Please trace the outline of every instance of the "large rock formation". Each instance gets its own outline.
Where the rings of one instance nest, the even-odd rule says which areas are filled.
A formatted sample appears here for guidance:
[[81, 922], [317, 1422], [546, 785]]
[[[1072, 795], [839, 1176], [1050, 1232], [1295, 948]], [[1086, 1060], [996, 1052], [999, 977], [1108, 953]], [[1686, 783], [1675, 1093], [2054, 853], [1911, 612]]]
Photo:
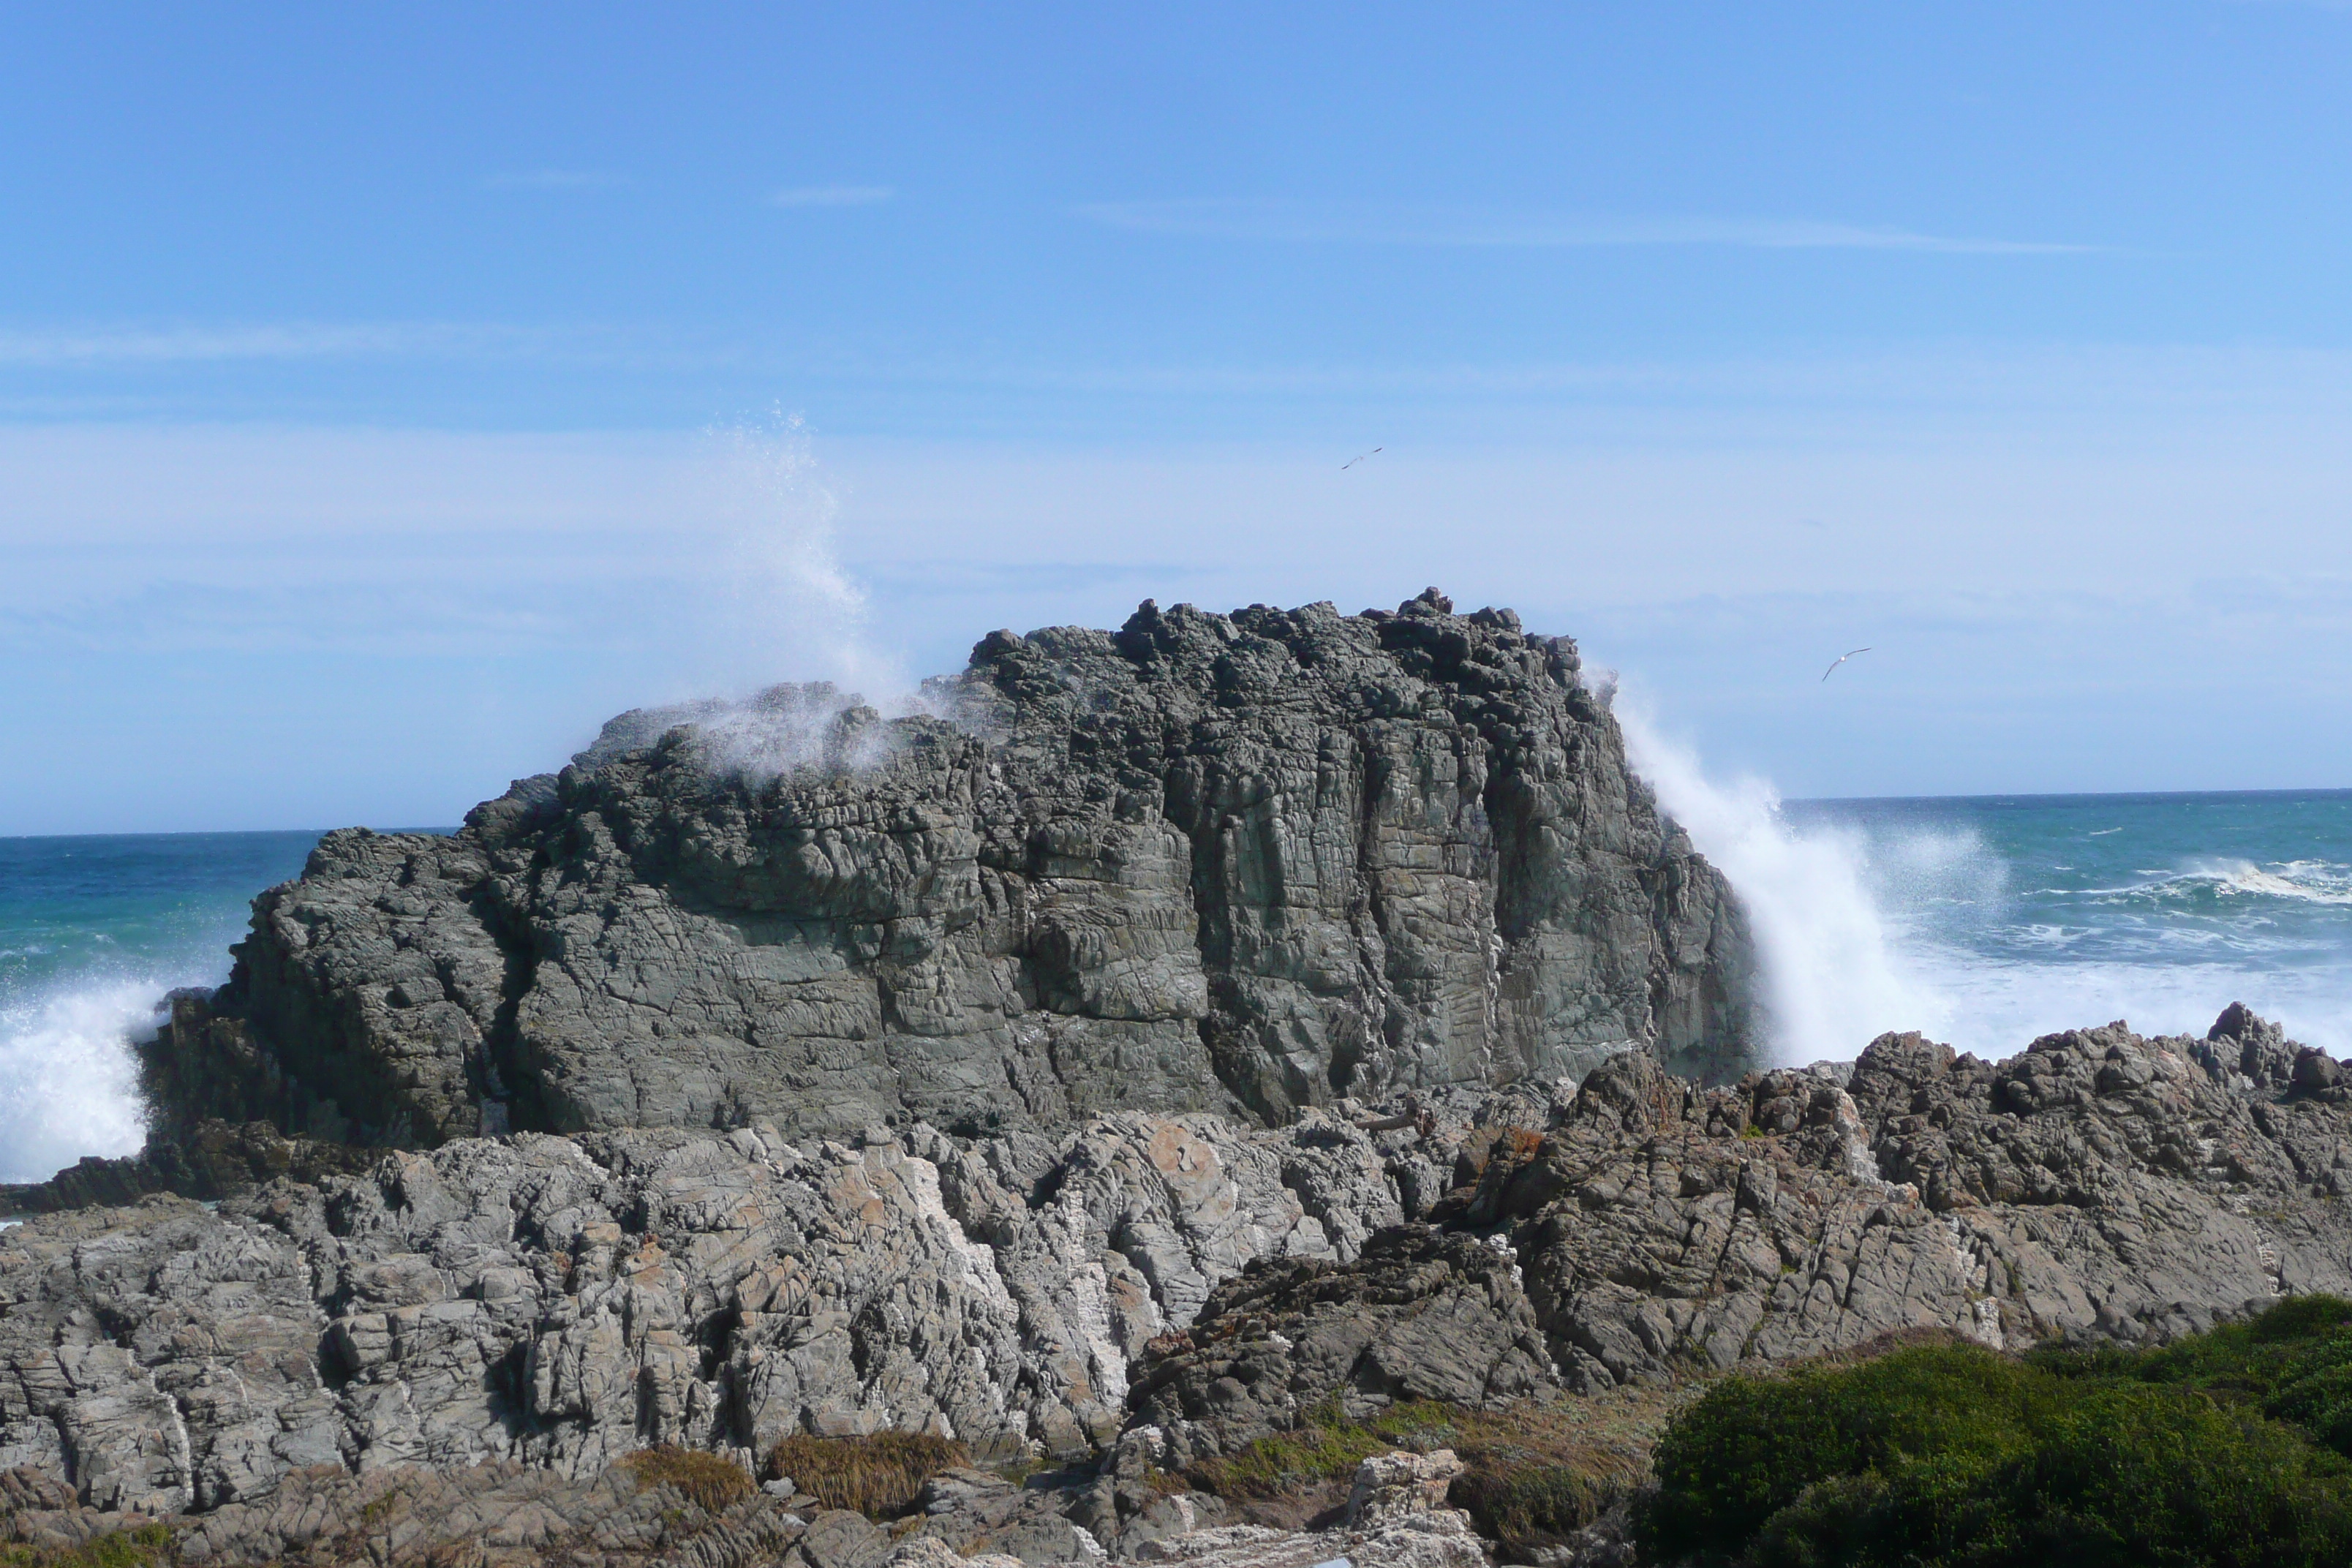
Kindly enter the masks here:
[[1581, 683], [1572, 642], [1524, 633], [1507, 610], [1457, 616], [1433, 590], [1396, 612], [1139, 610], [1118, 634], [1066, 627], [983, 639], [963, 675], [928, 689], [936, 713], [887, 721], [820, 689], [778, 689], [750, 708], [626, 714], [571, 767], [478, 808], [457, 836], [329, 834], [300, 879], [263, 895], [232, 980], [207, 1014], [179, 1016], [152, 1055], [167, 1117], [271, 1118], [287, 1132], [428, 1145], [482, 1131], [773, 1124], [793, 1138], [922, 1120], [961, 1133], [1060, 1123], [1113, 1109], [1238, 1111], [1272, 1123], [1342, 1097], [1579, 1074], [1629, 1046], [1705, 1077], [1735, 1073], [1751, 1053], [1750, 945], [1736, 900], [1628, 771], [1616, 723]]
[[295, 1468], [526, 1459], [584, 1479], [646, 1442], [765, 1452], [792, 1432], [936, 1431], [986, 1455], [1089, 1454], [1124, 1426], [1129, 1363], [1154, 1336], [1192, 1319], [1216, 1284], [1261, 1255], [1352, 1258], [1369, 1235], [1402, 1218], [1369, 1136], [1315, 1111], [1284, 1131], [1240, 1134], [1215, 1119], [1109, 1116], [1047, 1138], [1021, 1134], [967, 1148], [927, 1128], [796, 1149], [769, 1125], [721, 1135], [648, 1129], [572, 1140], [530, 1133], [388, 1156], [365, 1178], [269, 1184], [213, 1210], [171, 1196], [36, 1219], [0, 1237], [0, 1467], [33, 1463], [68, 1476], [93, 1506], [169, 1512], [265, 1495]]

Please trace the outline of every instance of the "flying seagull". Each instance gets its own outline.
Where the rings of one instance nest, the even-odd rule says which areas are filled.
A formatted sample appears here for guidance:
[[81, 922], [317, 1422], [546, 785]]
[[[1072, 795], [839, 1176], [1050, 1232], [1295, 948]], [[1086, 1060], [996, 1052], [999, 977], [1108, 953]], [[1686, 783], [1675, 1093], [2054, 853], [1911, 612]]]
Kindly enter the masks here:
[[1838, 667], [1862, 652], [1872, 651], [1868, 646], [1847, 652], [1832, 662], [1825, 671], [1822, 679], [1824, 683]]
[[1370, 451], [1360, 455], [1342, 465], [1342, 472], [1366, 458], [1385, 449], [1381, 447], [1376, 447]]

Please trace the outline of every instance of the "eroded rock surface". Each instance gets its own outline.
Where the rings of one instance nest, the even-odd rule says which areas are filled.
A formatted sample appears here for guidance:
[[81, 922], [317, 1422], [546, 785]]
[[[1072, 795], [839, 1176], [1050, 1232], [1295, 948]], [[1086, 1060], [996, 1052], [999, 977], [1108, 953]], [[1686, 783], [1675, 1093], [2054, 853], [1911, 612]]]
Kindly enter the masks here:
[[[1208, 1565], [1467, 1568], [1482, 1555], [1432, 1453], [1368, 1468], [1348, 1521], [1322, 1533], [1262, 1529], [1171, 1478], [1302, 1421], [1419, 1399], [1484, 1407], [1782, 1363], [1924, 1331], [2011, 1347], [2049, 1336], [2162, 1340], [2300, 1290], [2352, 1291], [2352, 1084], [2337, 1063], [2234, 1005], [2202, 1039], [2139, 1037], [2121, 1025], [2051, 1036], [2000, 1063], [1889, 1034], [1849, 1065], [1747, 1073], [1748, 941], [1730, 892], [1627, 773], [1614, 721], [1580, 683], [1574, 647], [1428, 594], [1391, 615], [1142, 608], [1122, 630], [992, 634], [923, 717], [888, 722], [823, 689], [777, 689], [748, 706], [625, 715], [559, 777], [523, 781], [451, 837], [331, 834], [299, 881], [267, 892], [226, 992], [182, 995], [143, 1068], [156, 1113], [149, 1151], [0, 1196], [41, 1216], [0, 1232], [0, 1535], [47, 1546], [167, 1516], [184, 1563], [929, 1568], [1146, 1558]], [[892, 1530], [769, 1492], [709, 1508], [638, 1478], [629, 1456], [673, 1444], [755, 1473], [780, 1437], [889, 1430], [953, 1437], [974, 1463], [937, 1476]], [[1622, 1560], [1624, 1521], [1600, 1521], [1559, 1562]]]
[[[1507, 1243], [1414, 1225], [1380, 1234], [1352, 1263], [1314, 1258], [1262, 1259], [1219, 1289], [1190, 1331], [1179, 1330], [1152, 1344], [1149, 1368], [1130, 1397], [1137, 1415], [1175, 1435], [1179, 1456], [1230, 1450], [1250, 1440], [1297, 1426], [1310, 1412], [1336, 1399], [1355, 1410], [1396, 1400], [1434, 1400], [1475, 1406], [1547, 1394], [1559, 1387], [1558, 1373]], [[1213, 1442], [1199, 1442], [1204, 1427], [1213, 1432]]]
[[2139, 1037], [2120, 1024], [2045, 1037], [2016, 1058], [1988, 1063], [1908, 1035], [1882, 1037], [1840, 1083], [1834, 1074], [1780, 1070], [1711, 1091], [1670, 1078], [1635, 1056], [1616, 1059], [1591, 1077], [1570, 1112], [1521, 1168], [1490, 1165], [1466, 1213], [1508, 1225], [1526, 1262], [1527, 1289], [1571, 1382], [1583, 1386], [1838, 1350], [1893, 1330], [1949, 1327], [1999, 1347], [2060, 1334], [2159, 1339], [2204, 1329], [2286, 1292], [2352, 1291], [2352, 1217], [2337, 1194], [2352, 1183], [2352, 1121], [2332, 1087], [2298, 1085], [2293, 1066], [2257, 1080], [2242, 1063], [2266, 1050], [2290, 1064], [2327, 1059], [2282, 1046], [2275, 1030], [2233, 1008], [2207, 1039]]
[[299, 1472], [522, 1463], [581, 1483], [651, 1442], [758, 1457], [786, 1433], [931, 1430], [986, 1456], [1111, 1454], [1089, 1503], [999, 1500], [960, 1547], [999, 1535], [1033, 1556], [1071, 1524], [1126, 1547], [1216, 1522], [1161, 1504], [1148, 1474], [1290, 1426], [1313, 1409], [1426, 1397], [1472, 1405], [1786, 1360], [1924, 1329], [2014, 1345], [2049, 1335], [2168, 1338], [2298, 1290], [2352, 1291], [2351, 1106], [2318, 1057], [2234, 1009], [2206, 1040], [2141, 1038], [2119, 1025], [2048, 1037], [2017, 1058], [1989, 1064], [1909, 1036], [1885, 1036], [1848, 1069], [1778, 1070], [1711, 1090], [1670, 1076], [1646, 1053], [1621, 1054], [1583, 1080], [1320, 1111], [1272, 1131], [1203, 1114], [1108, 1113], [1063, 1131], [959, 1139], [924, 1125], [793, 1143], [774, 1126], [461, 1140], [310, 1185], [282, 1179], [213, 1209], [174, 1197], [44, 1216], [0, 1233], [0, 1466], [26, 1466], [70, 1486], [79, 1508], [158, 1513], [262, 1502]]
[[294, 1469], [523, 1460], [582, 1479], [649, 1442], [763, 1453], [785, 1434], [929, 1430], [999, 1456], [1093, 1453], [1126, 1423], [1129, 1366], [1152, 1337], [1192, 1321], [1216, 1285], [1258, 1257], [1352, 1258], [1370, 1235], [1402, 1218], [1369, 1136], [1317, 1112], [1282, 1131], [1246, 1131], [1211, 1117], [1108, 1116], [1062, 1132], [961, 1144], [927, 1128], [794, 1147], [771, 1127], [716, 1135], [649, 1129], [572, 1140], [529, 1133], [387, 1157], [364, 1177], [270, 1184], [214, 1210], [174, 1197], [45, 1216], [0, 1234], [0, 1462], [67, 1477], [88, 1506], [162, 1513], [265, 1497]]
[[429, 1144], [480, 1131], [773, 1123], [794, 1139], [920, 1121], [963, 1133], [1055, 1125], [1110, 1110], [1219, 1110], [1276, 1122], [1342, 1098], [1578, 1074], [1629, 1045], [1703, 1074], [1735, 1073], [1751, 1051], [1749, 938], [1727, 887], [1628, 772], [1616, 722], [1583, 686], [1571, 641], [1527, 634], [1507, 610], [1457, 616], [1433, 590], [1395, 612], [1139, 610], [1118, 633], [1065, 628], [984, 638], [964, 674], [930, 689], [940, 717], [884, 721], [819, 689], [778, 689], [749, 711], [625, 715], [572, 767], [478, 807], [456, 837], [330, 834], [299, 879], [263, 895], [232, 982], [208, 1010], [183, 1010], [150, 1062], [181, 1114], [273, 1120], [287, 1132]]

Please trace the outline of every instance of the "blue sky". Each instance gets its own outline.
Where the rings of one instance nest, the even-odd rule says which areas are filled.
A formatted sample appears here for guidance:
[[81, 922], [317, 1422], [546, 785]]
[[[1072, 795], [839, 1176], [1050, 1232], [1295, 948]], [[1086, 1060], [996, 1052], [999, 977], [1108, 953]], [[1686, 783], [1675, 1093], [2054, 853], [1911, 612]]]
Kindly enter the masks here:
[[1118, 621], [1138, 599], [1392, 604], [1430, 582], [1568, 633], [1717, 767], [1763, 772], [1792, 795], [2352, 784], [2352, 8], [2205, 0], [2177, 5], [696, 8], [12, 6], [0, 25], [0, 833], [435, 822], [565, 752], [616, 707], [785, 677], [844, 678], [877, 690], [949, 666], [991, 626]]

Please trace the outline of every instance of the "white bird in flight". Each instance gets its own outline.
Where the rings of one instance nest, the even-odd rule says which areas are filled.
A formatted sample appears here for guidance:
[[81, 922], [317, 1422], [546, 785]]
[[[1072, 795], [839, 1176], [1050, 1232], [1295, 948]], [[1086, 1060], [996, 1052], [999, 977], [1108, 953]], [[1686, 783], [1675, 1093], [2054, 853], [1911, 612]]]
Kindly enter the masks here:
[[1832, 662], [1825, 671], [1822, 679], [1824, 683], [1838, 667], [1860, 653], [1873, 650], [1868, 646], [1847, 652]]
[[1360, 455], [1342, 465], [1342, 472], [1362, 460], [1385, 449], [1382, 447], [1377, 447], [1369, 451]]

